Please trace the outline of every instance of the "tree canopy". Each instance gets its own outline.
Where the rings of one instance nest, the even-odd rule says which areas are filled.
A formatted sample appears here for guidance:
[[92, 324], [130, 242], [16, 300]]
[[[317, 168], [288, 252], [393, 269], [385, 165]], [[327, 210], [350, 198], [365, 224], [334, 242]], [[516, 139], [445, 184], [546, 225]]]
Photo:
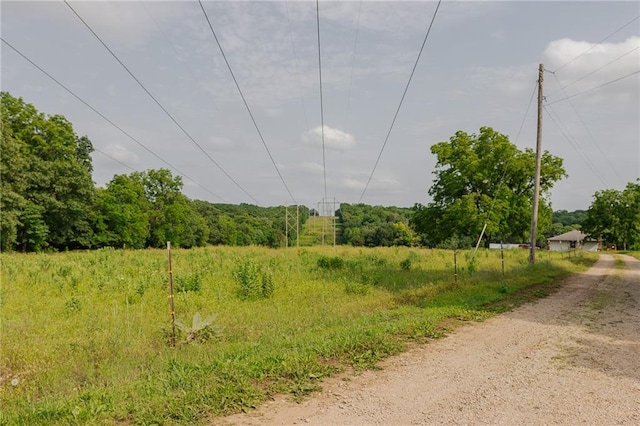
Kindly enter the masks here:
[[587, 211], [587, 216], [582, 225], [582, 230], [595, 238], [601, 238], [606, 246], [615, 245], [619, 248], [628, 249], [640, 249], [640, 178], [637, 183], [629, 182], [623, 191], [608, 189], [596, 192], [593, 197], [593, 201]]
[[[486, 223], [485, 242], [499, 240], [516, 243], [525, 241], [530, 236], [530, 230], [535, 164], [535, 152], [528, 148], [521, 152], [508, 138], [489, 127], [482, 127], [478, 135], [459, 131], [447, 141], [437, 143], [430, 148], [437, 158], [434, 182], [428, 192], [433, 201], [426, 205], [417, 204], [411, 222], [412, 227], [420, 234], [424, 244], [431, 246], [439, 245], [453, 237], [478, 239]], [[544, 240], [544, 232], [551, 226], [552, 213], [549, 197], [550, 191], [555, 183], [567, 175], [563, 167], [563, 160], [545, 151], [542, 155], [540, 187], [541, 191], [538, 226], [540, 238]]]
[[93, 237], [91, 210], [95, 195], [95, 189], [91, 175], [92, 169], [90, 153], [94, 150], [88, 137], [78, 137], [69, 121], [59, 115], [48, 116], [39, 112], [31, 105], [2, 91], [0, 95], [2, 128], [1, 151], [2, 207], [2, 250], [14, 247], [24, 251], [39, 250], [49, 247], [57, 249], [86, 247], [90, 245]]

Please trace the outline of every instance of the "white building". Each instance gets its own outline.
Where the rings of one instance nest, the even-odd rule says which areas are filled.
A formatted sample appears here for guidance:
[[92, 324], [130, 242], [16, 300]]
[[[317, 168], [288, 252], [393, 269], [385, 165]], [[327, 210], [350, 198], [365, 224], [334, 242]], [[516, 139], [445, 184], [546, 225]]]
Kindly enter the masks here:
[[587, 235], [578, 230], [573, 230], [566, 233], [552, 237], [547, 240], [550, 251], [567, 251], [577, 249], [581, 249], [587, 251], [599, 251], [599, 242], [594, 240], [587, 240]]

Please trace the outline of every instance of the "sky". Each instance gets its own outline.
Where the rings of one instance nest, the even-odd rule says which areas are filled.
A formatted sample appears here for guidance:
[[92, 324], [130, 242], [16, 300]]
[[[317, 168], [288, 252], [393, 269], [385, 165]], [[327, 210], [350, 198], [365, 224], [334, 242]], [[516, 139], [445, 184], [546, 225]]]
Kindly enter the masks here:
[[[302, 204], [314, 208], [324, 199], [339, 202], [405, 207], [428, 203], [436, 160], [429, 147], [453, 136], [459, 130], [475, 134], [484, 125], [506, 135], [521, 149], [536, 147], [536, 89], [539, 63], [545, 64], [542, 148], [563, 159], [569, 177], [557, 183], [550, 194], [553, 210], [588, 209], [596, 190], [622, 189], [640, 176], [640, 2], [589, 1], [441, 1], [380, 1], [201, 1], [47, 1], [1, 1], [1, 89], [34, 105], [41, 113], [65, 115], [78, 135], [87, 135], [97, 151], [93, 153], [94, 181], [104, 187], [115, 175], [165, 167], [184, 178], [184, 193], [192, 199], [266, 206]], [[17, 53], [14, 48], [84, 101], [80, 101]], [[418, 62], [418, 56], [432, 18], [433, 23]]]

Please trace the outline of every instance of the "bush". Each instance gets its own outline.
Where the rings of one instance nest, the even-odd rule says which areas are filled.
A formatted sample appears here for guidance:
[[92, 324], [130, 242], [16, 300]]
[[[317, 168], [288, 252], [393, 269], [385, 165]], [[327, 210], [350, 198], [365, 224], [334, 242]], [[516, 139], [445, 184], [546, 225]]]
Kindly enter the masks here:
[[272, 272], [268, 270], [263, 270], [259, 265], [254, 262], [248, 260], [236, 267], [233, 273], [233, 276], [239, 286], [239, 294], [242, 299], [250, 299], [267, 298], [272, 296], [275, 289]]
[[322, 269], [341, 269], [345, 266], [345, 262], [342, 258], [337, 256], [331, 257], [325, 256], [321, 256], [317, 262], [318, 267]]
[[196, 292], [200, 291], [201, 287], [201, 278], [198, 272], [190, 275], [184, 276], [176, 276], [174, 280], [175, 281], [174, 286], [175, 291], [180, 292], [187, 292], [189, 291]]

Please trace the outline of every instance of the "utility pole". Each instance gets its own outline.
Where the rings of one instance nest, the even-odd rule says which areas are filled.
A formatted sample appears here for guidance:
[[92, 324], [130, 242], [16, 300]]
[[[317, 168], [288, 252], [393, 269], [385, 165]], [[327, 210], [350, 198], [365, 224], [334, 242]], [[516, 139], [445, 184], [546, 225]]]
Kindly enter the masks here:
[[529, 258], [529, 264], [532, 265], [535, 263], [536, 239], [538, 216], [538, 210], [540, 190], [541, 159], [542, 151], [542, 131], [543, 87], [543, 81], [544, 65], [540, 63], [539, 68], [538, 91], [538, 107], [537, 130], [536, 153], [536, 159], [534, 183], [534, 187], [531, 229], [531, 238]]

